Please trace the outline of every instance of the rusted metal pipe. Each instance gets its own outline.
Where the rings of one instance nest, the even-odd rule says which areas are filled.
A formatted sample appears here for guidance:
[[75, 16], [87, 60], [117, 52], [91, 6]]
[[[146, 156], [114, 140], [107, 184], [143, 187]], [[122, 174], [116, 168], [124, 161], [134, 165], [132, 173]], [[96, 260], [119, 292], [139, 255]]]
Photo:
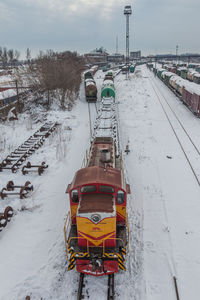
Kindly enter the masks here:
[[179, 293], [178, 289], [177, 280], [175, 276], [173, 276], [173, 279], [175, 288], [176, 296], [177, 300], [180, 300]]

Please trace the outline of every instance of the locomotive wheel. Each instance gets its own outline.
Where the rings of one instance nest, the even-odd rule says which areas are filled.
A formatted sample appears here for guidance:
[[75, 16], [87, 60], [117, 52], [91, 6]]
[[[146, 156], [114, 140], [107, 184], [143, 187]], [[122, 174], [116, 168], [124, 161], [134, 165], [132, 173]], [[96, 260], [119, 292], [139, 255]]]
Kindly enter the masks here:
[[30, 181], [26, 181], [24, 187], [26, 191], [33, 191], [33, 184], [32, 186]]
[[12, 169], [11, 167], [12, 173], [16, 173], [18, 168], [16, 165], [13, 165]]
[[2, 228], [6, 226], [7, 224], [7, 219], [3, 216], [5, 215], [0, 215], [0, 230], [1, 232]]
[[14, 187], [14, 182], [13, 181], [9, 181], [6, 186], [6, 189], [9, 191], [13, 191], [14, 190], [13, 185]]
[[14, 214], [13, 209], [11, 206], [7, 206], [5, 209], [4, 214], [4, 218], [8, 221], [6, 222], [10, 222], [11, 219], [13, 215]]
[[3, 192], [6, 191], [6, 188], [3, 188], [0, 193], [0, 196], [2, 200], [6, 197], [7, 197], [7, 194]]
[[32, 186], [30, 181], [26, 181], [25, 186], [24, 187], [26, 191], [33, 191], [33, 184]]
[[31, 168], [31, 163], [29, 162], [28, 161], [26, 167], [29, 168]]
[[39, 166], [41, 167], [38, 167], [38, 175], [40, 176], [44, 171], [43, 167]]
[[[20, 190], [20, 199], [26, 198], [27, 191], [26, 191], [25, 187], [22, 187]], [[24, 193], [25, 190], [26, 193]]]

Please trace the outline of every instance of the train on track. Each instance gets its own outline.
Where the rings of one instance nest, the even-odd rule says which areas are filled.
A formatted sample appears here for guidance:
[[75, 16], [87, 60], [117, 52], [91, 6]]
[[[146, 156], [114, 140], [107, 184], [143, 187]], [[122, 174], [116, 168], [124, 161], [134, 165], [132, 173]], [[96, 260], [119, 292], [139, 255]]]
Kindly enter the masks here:
[[112, 71], [108, 71], [104, 78], [104, 79], [101, 91], [101, 97], [102, 99], [107, 97], [111, 97], [115, 99], [115, 91], [114, 80], [114, 76]]
[[157, 68], [153, 68], [154, 74], [156, 74], [160, 80], [161, 80], [174, 92], [176, 96], [178, 96], [181, 100], [196, 116], [200, 117], [200, 86], [197, 84], [189, 81], [177, 75], [172, 72], [170, 72], [165, 69], [159, 67]]
[[94, 79], [94, 76], [97, 70], [98, 70], [98, 66], [92, 66], [88, 71], [84, 73], [84, 77], [85, 93], [86, 101], [91, 102], [96, 102], [97, 100], [97, 90], [96, 83]]
[[97, 90], [96, 83], [93, 77], [93, 73], [94, 74], [91, 70], [89, 71], [87, 71], [84, 75], [85, 92], [86, 101], [91, 102], [96, 102], [97, 100]]
[[184, 65], [180, 66], [163, 65], [163, 68], [169, 71], [170, 72], [172, 72], [183, 78], [195, 83], [200, 84], [200, 66], [193, 64], [195, 65], [191, 64], [190, 63], [187, 67], [185, 63]]
[[102, 276], [116, 273], [120, 270], [125, 270], [125, 261], [128, 245], [129, 235], [127, 209], [127, 196], [130, 192], [130, 188], [125, 179], [122, 156], [120, 149], [118, 130], [117, 111], [115, 99], [113, 74], [106, 74], [102, 89], [102, 97], [95, 124], [90, 150], [85, 159], [85, 166], [76, 172], [72, 181], [67, 188], [67, 193], [69, 193], [70, 211], [66, 220], [64, 228], [68, 266], [68, 270], [76, 269], [79, 273], [95, 276]]

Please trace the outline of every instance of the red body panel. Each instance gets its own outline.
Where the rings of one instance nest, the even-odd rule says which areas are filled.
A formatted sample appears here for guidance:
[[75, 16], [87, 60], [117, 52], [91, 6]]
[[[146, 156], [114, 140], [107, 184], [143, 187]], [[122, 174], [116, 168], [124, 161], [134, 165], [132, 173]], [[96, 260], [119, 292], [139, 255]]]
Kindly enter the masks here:
[[103, 269], [101, 266], [97, 271], [97, 268], [94, 272], [92, 269], [92, 265], [89, 260], [77, 260], [76, 263], [77, 271], [83, 273], [94, 276], [102, 276], [111, 274], [119, 272], [118, 271], [118, 263], [117, 261], [113, 261], [109, 260], [104, 262], [103, 266], [104, 265]]
[[1, 92], [11, 89], [9, 87], [7, 88], [3, 87], [5, 88], [0, 88], [0, 92]]
[[192, 96], [192, 103], [191, 107], [193, 112], [197, 115], [200, 116], [200, 95], [198, 95], [194, 93]]
[[200, 116], [200, 96], [194, 93], [192, 93], [188, 91], [184, 88], [183, 89], [183, 93], [182, 95], [183, 101], [192, 111], [193, 112], [198, 116]]
[[192, 93], [191, 93], [184, 88], [183, 89], [183, 94], [182, 92], [183, 102], [187, 104], [186, 105], [190, 108], [191, 107], [192, 97]]

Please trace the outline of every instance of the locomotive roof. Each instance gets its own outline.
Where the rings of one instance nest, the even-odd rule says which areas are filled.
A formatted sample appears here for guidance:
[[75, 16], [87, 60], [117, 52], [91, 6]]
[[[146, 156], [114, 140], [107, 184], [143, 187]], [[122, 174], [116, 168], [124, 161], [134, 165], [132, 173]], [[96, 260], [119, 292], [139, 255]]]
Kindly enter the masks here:
[[118, 188], [122, 188], [122, 180], [121, 171], [113, 168], [111, 167], [106, 167], [106, 169], [103, 167], [95, 166], [91, 166], [93, 167], [88, 167], [78, 170], [75, 175], [74, 179], [70, 187], [70, 190], [77, 187], [84, 185], [95, 183], [99, 183], [104, 184], [115, 186]]

